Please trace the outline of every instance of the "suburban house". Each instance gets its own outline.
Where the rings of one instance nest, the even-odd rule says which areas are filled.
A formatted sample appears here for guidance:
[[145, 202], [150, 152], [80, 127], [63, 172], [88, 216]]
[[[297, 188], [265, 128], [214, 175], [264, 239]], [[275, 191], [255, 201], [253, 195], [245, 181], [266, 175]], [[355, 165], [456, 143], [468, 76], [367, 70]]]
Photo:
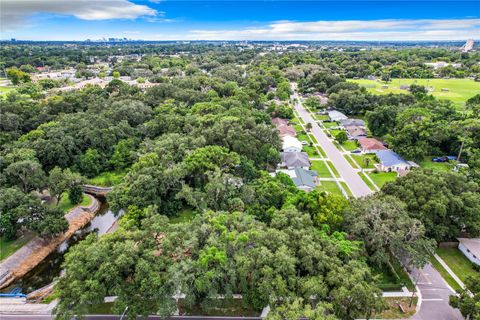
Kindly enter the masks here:
[[315, 189], [318, 183], [318, 175], [316, 171], [312, 170], [308, 170], [301, 168], [295, 168], [293, 169], [288, 169], [278, 170], [275, 172], [281, 172], [289, 175], [292, 180], [298, 189], [306, 191], [311, 191]]
[[281, 159], [281, 163], [278, 165], [281, 167], [285, 167], [289, 169], [298, 168], [309, 169], [310, 165], [310, 161], [307, 153], [303, 152], [281, 152], [280, 155]]
[[284, 136], [283, 139], [282, 150], [285, 152], [301, 152], [302, 148], [302, 144], [297, 138], [290, 136], [286, 135], [288, 136]]
[[458, 238], [459, 244], [458, 249], [473, 263], [480, 266], [480, 238]]
[[365, 123], [363, 120], [357, 119], [344, 119], [339, 121], [340, 125], [344, 127], [345, 128], [349, 126], [354, 126], [365, 127]]
[[367, 132], [365, 128], [364, 127], [356, 126], [348, 126], [347, 128], [346, 126], [346, 131], [349, 138], [350, 139], [357, 139], [361, 137], [365, 137], [367, 136]]
[[344, 114], [338, 111], [334, 110], [328, 112], [328, 115], [331, 121], [335, 121], [335, 122], [347, 119], [348, 117]]
[[363, 153], [375, 153], [381, 150], [387, 150], [387, 149], [383, 144], [383, 143], [378, 140], [374, 138], [359, 137], [357, 140]]
[[286, 125], [278, 125], [277, 128], [280, 137], [290, 136], [294, 137], [297, 135], [295, 130], [292, 126]]
[[381, 150], [375, 153], [380, 163], [375, 164], [376, 168], [380, 171], [392, 172], [393, 171], [400, 172], [398, 171], [409, 170], [412, 166], [408, 162], [399, 155], [391, 150], [387, 149], [388, 150]]

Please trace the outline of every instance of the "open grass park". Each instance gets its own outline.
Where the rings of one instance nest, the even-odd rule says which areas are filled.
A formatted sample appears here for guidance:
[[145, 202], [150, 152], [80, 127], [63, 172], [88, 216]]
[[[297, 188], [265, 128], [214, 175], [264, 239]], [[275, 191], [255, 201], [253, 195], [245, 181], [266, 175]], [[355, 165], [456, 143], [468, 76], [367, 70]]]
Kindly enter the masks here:
[[388, 83], [378, 80], [356, 79], [349, 80], [367, 88], [369, 92], [376, 94], [403, 93], [408, 93], [406, 89], [401, 89], [401, 86], [405, 86], [413, 84], [422, 85], [430, 89], [432, 94], [437, 98], [442, 99], [447, 99], [452, 101], [459, 106], [463, 106], [466, 100], [475, 95], [480, 93], [480, 83], [470, 79], [444, 79], [436, 78], [434, 79], [393, 79]]

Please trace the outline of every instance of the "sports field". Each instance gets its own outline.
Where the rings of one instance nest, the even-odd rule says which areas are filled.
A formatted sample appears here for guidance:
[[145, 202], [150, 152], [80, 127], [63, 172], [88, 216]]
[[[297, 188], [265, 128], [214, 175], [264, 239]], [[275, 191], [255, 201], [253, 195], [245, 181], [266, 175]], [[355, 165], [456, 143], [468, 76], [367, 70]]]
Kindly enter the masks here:
[[480, 93], [480, 83], [470, 79], [393, 79], [389, 83], [385, 83], [379, 80], [355, 79], [351, 79], [347, 81], [355, 82], [367, 88], [369, 92], [377, 94], [400, 93], [405, 93], [409, 91], [400, 88], [400, 86], [413, 84], [422, 85], [432, 90], [431, 93], [436, 97], [440, 99], [448, 99], [460, 106], [463, 106], [466, 100], [475, 95]]

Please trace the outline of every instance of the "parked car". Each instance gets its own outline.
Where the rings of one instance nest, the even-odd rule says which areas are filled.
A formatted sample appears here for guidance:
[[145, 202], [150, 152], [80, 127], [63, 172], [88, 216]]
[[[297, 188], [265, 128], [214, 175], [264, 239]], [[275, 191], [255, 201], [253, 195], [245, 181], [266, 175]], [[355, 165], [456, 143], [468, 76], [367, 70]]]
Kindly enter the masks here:
[[444, 156], [442, 157], [436, 157], [432, 158], [432, 161], [435, 162], [445, 162], [452, 161], [458, 159], [454, 156]]
[[301, 144], [304, 145], [308, 145], [308, 142], [306, 141], [301, 141]]
[[358, 149], [351, 151], [351, 153], [361, 153], [362, 152], [361, 149]]

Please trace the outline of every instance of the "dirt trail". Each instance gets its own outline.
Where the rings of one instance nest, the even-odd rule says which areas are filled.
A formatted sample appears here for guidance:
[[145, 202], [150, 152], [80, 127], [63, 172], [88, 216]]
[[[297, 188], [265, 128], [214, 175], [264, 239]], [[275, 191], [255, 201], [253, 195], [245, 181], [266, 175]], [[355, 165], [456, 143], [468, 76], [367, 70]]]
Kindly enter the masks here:
[[92, 204], [87, 207], [78, 206], [69, 211], [65, 216], [69, 224], [68, 230], [64, 233], [54, 238], [45, 240], [37, 236], [5, 260], [0, 265], [0, 289], [6, 287], [17, 279], [22, 277], [40, 263], [62, 243], [73, 235], [77, 231], [82, 228], [90, 221], [91, 221], [100, 208], [100, 202], [92, 196], [88, 195], [92, 199]]

